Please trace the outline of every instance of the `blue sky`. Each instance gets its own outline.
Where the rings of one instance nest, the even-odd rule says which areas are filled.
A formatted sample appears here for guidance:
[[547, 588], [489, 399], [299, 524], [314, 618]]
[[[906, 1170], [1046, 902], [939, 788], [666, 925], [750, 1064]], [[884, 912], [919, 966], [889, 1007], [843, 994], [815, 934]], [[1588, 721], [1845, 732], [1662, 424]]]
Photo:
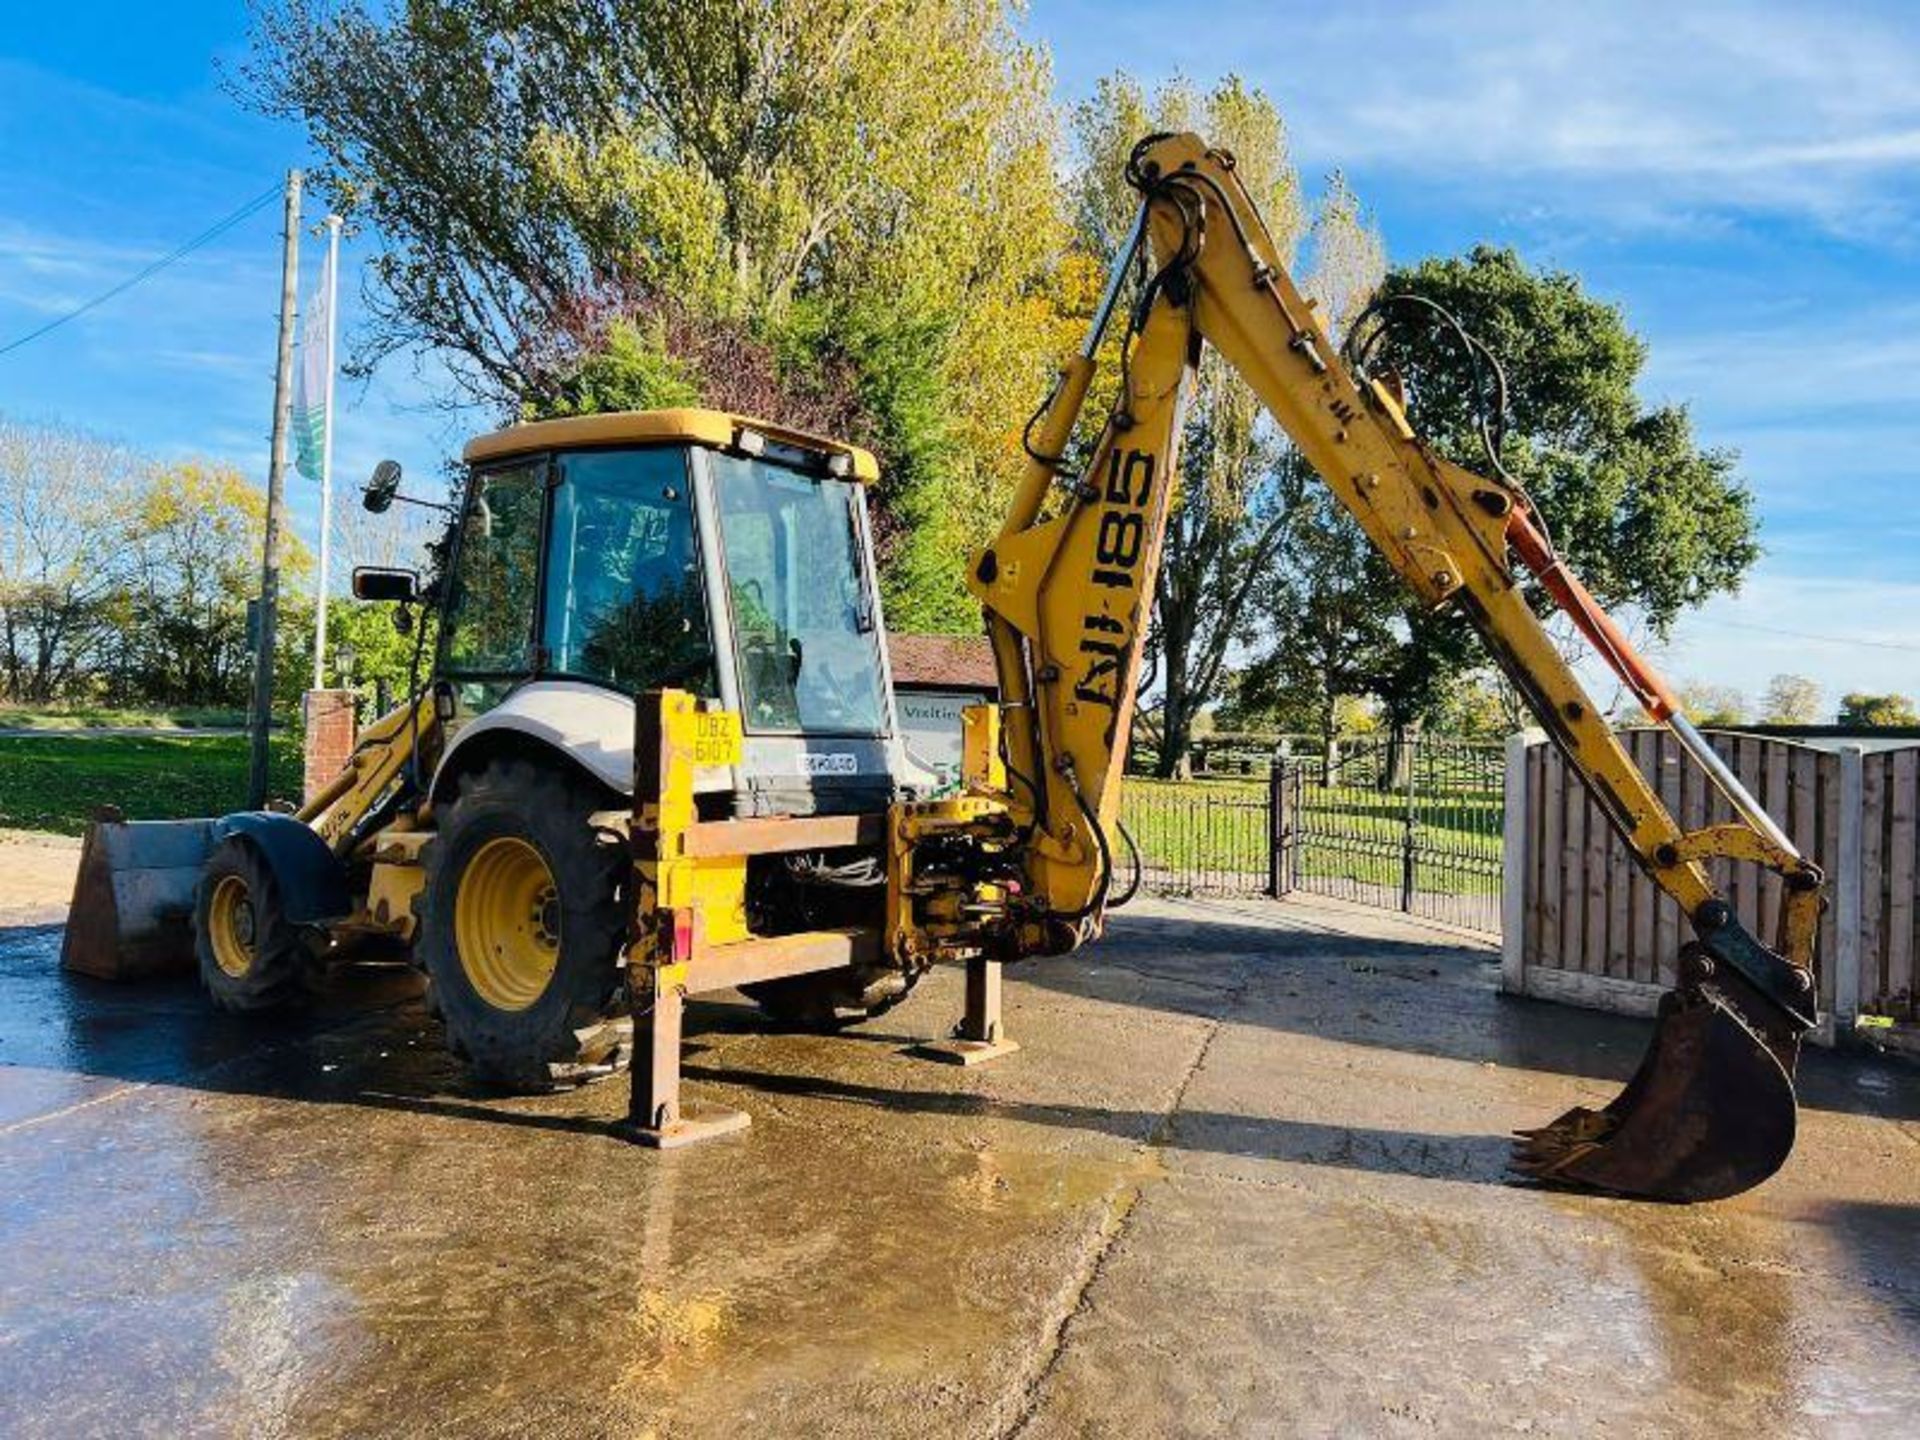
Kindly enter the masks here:
[[[1033, 0], [1024, 28], [1051, 48], [1062, 97], [1074, 98], [1116, 66], [1156, 79], [1178, 69], [1204, 84], [1230, 68], [1270, 91], [1288, 116], [1297, 157], [1310, 179], [1339, 166], [1378, 215], [1393, 259], [1409, 260], [1490, 240], [1579, 273], [1592, 291], [1621, 304], [1651, 347], [1646, 397], [1689, 402], [1704, 441], [1738, 448], [1764, 517], [1767, 554], [1741, 594], [1686, 620], [1664, 660], [1671, 672], [1760, 690], [1781, 669], [1814, 675], [1832, 699], [1847, 688], [1920, 690], [1920, 513], [1914, 447], [1920, 351], [1920, 7], [1900, 4], [1673, 3], [1564, 6], [1462, 0], [1180, 5]], [[245, 6], [235, 3], [12, 6], [0, 45], [0, 344], [120, 278], [216, 220], [306, 158], [301, 133], [240, 110], [221, 91], [215, 64], [244, 52]], [[209, 248], [100, 310], [0, 360], [0, 411], [82, 424], [166, 455], [210, 454], [264, 474], [277, 296], [277, 207], [269, 207]], [[442, 408], [433, 366], [394, 361], [368, 386], [343, 386], [336, 473], [354, 482], [383, 454], [428, 472], [482, 419]], [[310, 485], [293, 481], [296, 521], [311, 534], [317, 507]], [[310, 286], [321, 245], [310, 237], [303, 251]]]

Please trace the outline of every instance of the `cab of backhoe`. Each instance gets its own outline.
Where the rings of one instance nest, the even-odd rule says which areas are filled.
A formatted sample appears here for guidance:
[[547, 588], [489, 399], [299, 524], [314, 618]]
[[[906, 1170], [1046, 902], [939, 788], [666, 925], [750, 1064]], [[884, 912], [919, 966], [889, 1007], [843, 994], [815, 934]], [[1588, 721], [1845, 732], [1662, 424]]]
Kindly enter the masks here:
[[632, 792], [633, 696], [662, 686], [688, 690], [740, 715], [746, 736], [742, 764], [701, 773], [702, 805], [736, 815], [829, 813], [881, 809], [915, 780], [898, 739], [864, 490], [878, 473], [873, 457], [859, 448], [718, 411], [683, 409], [593, 416], [520, 425], [477, 439], [467, 447], [468, 480], [448, 552], [436, 678], [449, 739], [436, 792], [484, 752], [515, 743], [555, 747], [615, 792]]

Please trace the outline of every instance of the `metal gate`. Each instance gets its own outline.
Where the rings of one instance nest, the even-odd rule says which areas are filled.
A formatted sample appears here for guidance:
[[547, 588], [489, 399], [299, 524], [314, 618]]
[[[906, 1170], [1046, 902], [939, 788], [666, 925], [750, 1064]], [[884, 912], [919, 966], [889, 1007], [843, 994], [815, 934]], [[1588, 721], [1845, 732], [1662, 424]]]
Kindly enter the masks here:
[[[1142, 888], [1164, 894], [1260, 895], [1272, 893], [1274, 842], [1272, 788], [1267, 781], [1164, 781], [1129, 776], [1124, 784], [1122, 820], [1140, 855]], [[1115, 856], [1124, 876], [1126, 858]]]
[[1285, 760], [1276, 779], [1275, 892], [1302, 890], [1393, 909], [1491, 934], [1501, 931], [1504, 752], [1498, 744], [1416, 737], [1399, 742], [1372, 738], [1342, 742], [1328, 756]]

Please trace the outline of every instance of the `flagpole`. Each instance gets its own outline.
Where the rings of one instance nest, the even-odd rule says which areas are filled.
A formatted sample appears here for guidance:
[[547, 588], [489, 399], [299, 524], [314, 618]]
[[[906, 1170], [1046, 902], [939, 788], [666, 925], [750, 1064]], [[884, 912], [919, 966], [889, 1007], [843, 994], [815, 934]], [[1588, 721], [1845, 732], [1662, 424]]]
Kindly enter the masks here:
[[327, 215], [328, 246], [326, 264], [326, 311], [324, 403], [324, 428], [322, 436], [320, 526], [316, 592], [313, 689], [324, 689], [331, 526], [331, 498], [337, 322], [338, 255], [342, 221], [337, 214]]

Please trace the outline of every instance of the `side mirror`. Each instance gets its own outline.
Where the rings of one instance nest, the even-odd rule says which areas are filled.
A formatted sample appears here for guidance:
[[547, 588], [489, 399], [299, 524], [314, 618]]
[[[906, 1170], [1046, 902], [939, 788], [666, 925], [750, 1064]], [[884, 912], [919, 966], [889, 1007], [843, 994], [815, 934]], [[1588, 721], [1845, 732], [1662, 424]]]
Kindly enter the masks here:
[[396, 496], [402, 480], [402, 469], [398, 463], [390, 459], [379, 462], [363, 491], [363, 506], [366, 511], [376, 514], [382, 514], [389, 510]]
[[382, 601], [411, 603], [421, 599], [418, 574], [412, 570], [383, 567], [361, 566], [355, 568], [352, 574], [352, 591], [356, 599], [364, 601]]

